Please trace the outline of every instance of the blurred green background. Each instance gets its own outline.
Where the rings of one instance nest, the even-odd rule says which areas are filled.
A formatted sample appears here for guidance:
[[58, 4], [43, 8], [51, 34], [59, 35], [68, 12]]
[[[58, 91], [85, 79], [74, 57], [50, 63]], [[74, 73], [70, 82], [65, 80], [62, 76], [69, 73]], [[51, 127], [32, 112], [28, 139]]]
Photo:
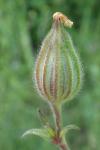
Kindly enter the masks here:
[[74, 25], [72, 29], [68, 29], [72, 37], [75, 46], [78, 50], [80, 54], [85, 74], [84, 79], [84, 85], [81, 91], [78, 96], [74, 100], [67, 103], [63, 106], [63, 116], [64, 124], [74, 124], [78, 125], [82, 129], [79, 131], [71, 131], [66, 138], [72, 150], [100, 150], [100, 1], [98, 0], [32, 0], [0, 0], [0, 150], [57, 150], [57, 148], [53, 145], [48, 142], [44, 141], [38, 137], [32, 136], [25, 137], [24, 139], [21, 139], [21, 135], [28, 129], [35, 127], [37, 128], [41, 126], [41, 124], [37, 116], [37, 107], [45, 106], [45, 102], [36, 94], [32, 79], [35, 59], [40, 47], [42, 41], [45, 36], [49, 30], [51, 26], [52, 20], [52, 14], [57, 11], [60, 11], [66, 14], [73, 22], [74, 20]]

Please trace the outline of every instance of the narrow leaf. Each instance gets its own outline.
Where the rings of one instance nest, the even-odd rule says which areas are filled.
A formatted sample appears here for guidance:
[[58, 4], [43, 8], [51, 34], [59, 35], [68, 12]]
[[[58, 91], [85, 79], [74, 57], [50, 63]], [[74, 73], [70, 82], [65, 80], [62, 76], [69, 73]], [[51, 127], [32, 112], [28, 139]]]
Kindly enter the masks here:
[[66, 134], [69, 130], [80, 130], [80, 128], [78, 126], [74, 125], [68, 125], [66, 126], [62, 129], [62, 130], [60, 134], [62, 136]]
[[36, 135], [42, 138], [46, 138], [46, 139], [50, 137], [48, 133], [47, 129], [31, 129], [27, 131], [21, 136], [24, 137], [27, 135], [33, 135], [31, 134]]

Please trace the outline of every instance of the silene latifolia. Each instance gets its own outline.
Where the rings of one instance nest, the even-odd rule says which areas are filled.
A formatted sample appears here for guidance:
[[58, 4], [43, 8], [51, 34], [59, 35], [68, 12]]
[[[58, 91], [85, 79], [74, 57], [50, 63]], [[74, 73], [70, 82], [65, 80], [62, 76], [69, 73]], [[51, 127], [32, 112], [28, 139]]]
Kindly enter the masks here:
[[35, 72], [34, 75], [36, 88], [38, 92], [42, 97], [45, 101], [47, 101], [52, 111], [54, 117], [55, 127], [51, 128], [50, 124], [41, 129], [31, 129], [25, 132], [23, 136], [27, 135], [28, 134], [32, 134], [37, 135], [41, 137], [51, 139], [52, 143], [57, 145], [60, 150], [69, 150], [68, 144], [67, 144], [65, 139], [65, 135], [69, 129], [77, 129], [79, 128], [74, 125], [67, 125], [66, 127], [62, 127], [61, 114], [61, 107], [63, 103], [64, 102], [68, 101], [74, 98], [75, 96], [79, 91], [81, 87], [82, 83], [82, 76], [83, 78], [82, 68], [79, 57], [73, 45], [71, 38], [69, 34], [66, 30], [67, 27], [71, 28], [73, 24], [73, 22], [68, 19], [68, 17], [63, 14], [59, 12], [57, 12], [53, 14], [53, 23], [51, 28], [49, 32], [44, 39], [39, 53], [37, 57], [35, 68]]

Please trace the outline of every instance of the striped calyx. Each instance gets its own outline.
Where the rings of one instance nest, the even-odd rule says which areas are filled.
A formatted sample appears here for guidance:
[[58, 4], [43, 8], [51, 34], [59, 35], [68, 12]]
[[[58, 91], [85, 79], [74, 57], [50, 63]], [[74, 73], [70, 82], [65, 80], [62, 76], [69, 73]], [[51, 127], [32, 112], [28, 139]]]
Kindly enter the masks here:
[[42, 44], [39, 54], [37, 58], [35, 69], [35, 80], [37, 89], [40, 95], [45, 99], [53, 103], [59, 103], [72, 99], [78, 92], [81, 86], [82, 80], [82, 71], [80, 62], [79, 57], [76, 52], [73, 46], [73, 44], [69, 34], [66, 31], [65, 26], [71, 27], [73, 23], [73, 22], [69, 20], [66, 16], [59, 12], [58, 12], [53, 15], [53, 23], [52, 27], [50, 31], [45, 38]]

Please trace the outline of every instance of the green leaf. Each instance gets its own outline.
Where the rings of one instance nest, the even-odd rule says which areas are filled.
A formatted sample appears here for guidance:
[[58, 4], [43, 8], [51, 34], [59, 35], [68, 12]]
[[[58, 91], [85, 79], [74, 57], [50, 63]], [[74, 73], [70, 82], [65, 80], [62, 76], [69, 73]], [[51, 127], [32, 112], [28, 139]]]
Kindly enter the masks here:
[[69, 130], [80, 130], [80, 128], [78, 126], [74, 125], [68, 125], [64, 127], [61, 132], [60, 135], [61, 136], [65, 135]]
[[31, 129], [27, 131], [21, 136], [24, 137], [28, 135], [32, 135], [32, 134], [40, 137], [45, 139], [50, 138], [50, 136], [47, 129]]

